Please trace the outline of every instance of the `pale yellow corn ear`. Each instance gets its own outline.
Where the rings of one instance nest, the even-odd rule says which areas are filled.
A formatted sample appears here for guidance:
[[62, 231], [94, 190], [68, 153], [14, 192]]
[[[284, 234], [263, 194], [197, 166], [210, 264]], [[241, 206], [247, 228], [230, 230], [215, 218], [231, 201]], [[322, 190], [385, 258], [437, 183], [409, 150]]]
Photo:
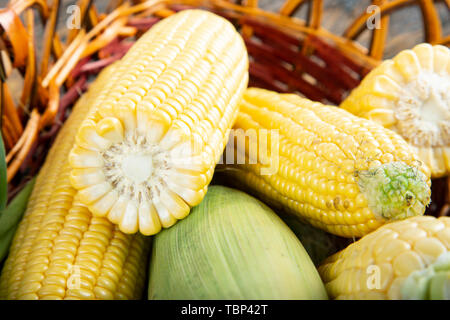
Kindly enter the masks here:
[[0, 281], [0, 299], [140, 299], [144, 289], [144, 279], [148, 260], [147, 255], [150, 246], [149, 239], [139, 235], [126, 235], [105, 218], [93, 217], [89, 211], [79, 200], [79, 196], [70, 183], [70, 167], [68, 161], [68, 155], [74, 143], [76, 131], [87, 114], [95, 98], [106, 94], [110, 88], [110, 79], [115, 77], [116, 64], [102, 71], [87, 93], [79, 99], [70, 116], [58, 135], [37, 178], [27, 209], [14, 237], [10, 252], [2, 270]]
[[421, 160], [430, 168], [432, 177], [436, 178], [447, 175], [450, 171], [450, 49], [440, 45], [432, 45], [424, 43], [416, 46], [411, 50], [404, 50], [392, 59], [385, 61], [367, 75], [359, 86], [342, 102], [341, 107], [359, 116], [373, 120], [398, 133], [411, 145]]
[[438, 219], [431, 216], [420, 216], [386, 224], [378, 229], [325, 260], [319, 268], [320, 273], [330, 297], [336, 299], [427, 299], [450, 300], [450, 217], [442, 217]]
[[115, 77], [110, 79], [111, 85], [108, 94], [95, 99], [96, 106], [77, 132], [75, 145], [70, 155], [72, 185], [80, 192], [80, 201], [90, 209], [95, 216], [104, 217], [116, 224], [125, 233], [140, 232], [145, 235], [157, 234], [162, 228], [169, 227], [189, 214], [190, 208], [200, 203], [205, 194], [216, 164], [227, 142], [228, 134], [237, 115], [238, 103], [248, 83], [248, 58], [243, 40], [229, 21], [209, 12], [198, 10], [186, 10], [162, 20], [141, 37], [119, 63]]
[[334, 234], [346, 237], [359, 237], [376, 229], [387, 221], [423, 214], [430, 199], [430, 175], [427, 166], [422, 166], [408, 144], [399, 135], [371, 121], [357, 117], [337, 107], [327, 106], [305, 99], [293, 94], [283, 94], [251, 87], [245, 93], [229, 144], [226, 149], [225, 172], [246, 189], [258, 194], [264, 201], [285, 207], [301, 219], [306, 220], [313, 225]]

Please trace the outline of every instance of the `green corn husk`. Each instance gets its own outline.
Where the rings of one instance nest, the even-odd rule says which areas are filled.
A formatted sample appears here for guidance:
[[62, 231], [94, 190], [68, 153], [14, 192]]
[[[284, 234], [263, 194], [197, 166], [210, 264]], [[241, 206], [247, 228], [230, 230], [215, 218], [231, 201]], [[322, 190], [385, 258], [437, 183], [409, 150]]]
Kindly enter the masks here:
[[8, 207], [0, 212], [0, 263], [7, 256], [12, 240], [14, 236], [19, 223], [27, 206], [29, 198], [34, 187], [35, 179], [32, 179], [20, 192], [11, 202]]
[[200, 205], [192, 209], [190, 216], [155, 236], [150, 268], [149, 299], [327, 299], [325, 288], [315, 267], [299, 240], [283, 221], [269, 208], [258, 200], [240, 191], [221, 186], [210, 186], [207, 194]]
[[333, 254], [345, 248], [353, 242], [352, 239], [344, 238], [328, 233], [320, 229], [316, 228], [305, 222], [299, 221], [298, 217], [294, 217], [290, 215], [279, 215], [294, 233], [301, 242], [313, 262], [317, 267], [327, 258]]

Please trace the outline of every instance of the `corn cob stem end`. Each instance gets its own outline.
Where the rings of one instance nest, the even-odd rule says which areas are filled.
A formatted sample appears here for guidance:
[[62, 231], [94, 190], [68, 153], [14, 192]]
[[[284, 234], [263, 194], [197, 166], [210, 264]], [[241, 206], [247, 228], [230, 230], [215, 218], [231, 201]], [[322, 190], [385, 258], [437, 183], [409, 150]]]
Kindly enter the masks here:
[[375, 168], [363, 171], [357, 171], [358, 183], [361, 191], [365, 196], [368, 202], [370, 209], [378, 216], [388, 220], [397, 220], [409, 217], [423, 214], [427, 205], [430, 201], [430, 190], [425, 175], [419, 170], [402, 162], [390, 162]]
[[[155, 124], [149, 126], [148, 134], [134, 128], [127, 130], [122, 125], [122, 121], [116, 118], [106, 117], [96, 123], [91, 120], [86, 120], [80, 130], [76, 146], [72, 149], [69, 159], [72, 169], [70, 177], [72, 185], [78, 189], [81, 202], [85, 204], [95, 216], [106, 217], [112, 222], [119, 225], [121, 231], [130, 234], [139, 231], [145, 235], [152, 235], [160, 231], [162, 227], [168, 228], [178, 220], [188, 215], [190, 207], [199, 203], [203, 193], [197, 192], [186, 186], [186, 180], [195, 186], [194, 175], [187, 174], [202, 172], [208, 164], [204, 158], [194, 153], [190, 139], [175, 129], [164, 132]], [[204, 182], [199, 178], [197, 184], [201, 190]]]
[[448, 136], [450, 123], [450, 94], [448, 91], [448, 85], [450, 78], [448, 75], [441, 75], [429, 72], [423, 72], [420, 76], [405, 87], [403, 94], [399, 99], [396, 117], [399, 121], [397, 125], [400, 133], [406, 140], [418, 147], [422, 146], [431, 147], [446, 145], [449, 140]]
[[450, 252], [446, 252], [439, 257], [432, 265], [425, 269], [416, 271], [410, 274], [403, 284], [401, 290], [402, 299], [427, 300], [450, 300]]

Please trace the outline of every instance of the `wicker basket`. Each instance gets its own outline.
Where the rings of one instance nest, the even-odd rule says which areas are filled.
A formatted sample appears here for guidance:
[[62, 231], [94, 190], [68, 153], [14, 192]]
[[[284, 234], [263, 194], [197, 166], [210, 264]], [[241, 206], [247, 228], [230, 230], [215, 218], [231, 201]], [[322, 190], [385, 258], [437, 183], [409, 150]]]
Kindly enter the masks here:
[[[388, 33], [389, 15], [400, 8], [410, 5], [421, 6], [426, 41], [435, 44], [450, 45], [450, 35], [443, 36], [438, 13], [433, 0], [373, 0], [381, 12], [380, 28], [372, 29], [369, 49], [355, 41], [366, 28], [366, 21], [373, 14], [364, 12], [354, 20], [341, 37], [321, 27], [323, 0], [286, 0], [278, 13], [268, 12], [258, 8], [258, 0], [236, 1], [164, 0], [134, 1], [130, 2], [112, 0], [104, 12], [99, 13], [93, 0], [79, 0], [81, 27], [70, 30], [63, 41], [56, 29], [60, 1], [30, 0], [11, 0], [6, 8], [0, 10], [0, 24], [2, 28], [0, 70], [2, 85], [2, 121], [1, 126], [6, 152], [9, 198], [13, 197], [31, 177], [37, 173], [56, 135], [69, 114], [71, 106], [87, 88], [90, 80], [104, 67], [122, 57], [137, 38], [159, 20], [177, 11], [196, 7], [210, 10], [230, 20], [243, 35], [250, 57], [250, 85], [285, 92], [296, 92], [311, 99], [331, 104], [338, 104], [382, 58]], [[446, 215], [450, 209], [449, 180], [444, 178], [433, 181], [433, 200], [427, 214]], [[14, 73], [23, 78], [18, 103], [10, 94], [18, 88], [11, 89], [8, 79]], [[307, 21], [292, 17], [302, 5], [308, 5]], [[43, 45], [35, 46], [38, 26], [45, 29]], [[444, 0], [446, 7], [450, 9], [450, 0]], [[42, 26], [35, 22], [37, 16]]]

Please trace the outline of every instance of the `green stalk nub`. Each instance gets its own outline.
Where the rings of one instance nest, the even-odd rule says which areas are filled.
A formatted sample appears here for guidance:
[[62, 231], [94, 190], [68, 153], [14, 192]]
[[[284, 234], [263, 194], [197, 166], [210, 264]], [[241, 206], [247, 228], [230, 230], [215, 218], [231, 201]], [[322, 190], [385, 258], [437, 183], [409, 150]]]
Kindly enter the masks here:
[[402, 285], [401, 292], [402, 299], [417, 300], [450, 300], [450, 252], [446, 252], [439, 257], [435, 262], [426, 269], [415, 271], [408, 276]]
[[368, 202], [369, 208], [377, 215], [389, 220], [398, 220], [413, 216], [422, 215], [426, 207], [430, 201], [430, 190], [425, 175], [419, 170], [402, 162], [391, 162], [382, 165], [376, 168], [357, 172], [359, 186], [361, 191], [365, 196]]

